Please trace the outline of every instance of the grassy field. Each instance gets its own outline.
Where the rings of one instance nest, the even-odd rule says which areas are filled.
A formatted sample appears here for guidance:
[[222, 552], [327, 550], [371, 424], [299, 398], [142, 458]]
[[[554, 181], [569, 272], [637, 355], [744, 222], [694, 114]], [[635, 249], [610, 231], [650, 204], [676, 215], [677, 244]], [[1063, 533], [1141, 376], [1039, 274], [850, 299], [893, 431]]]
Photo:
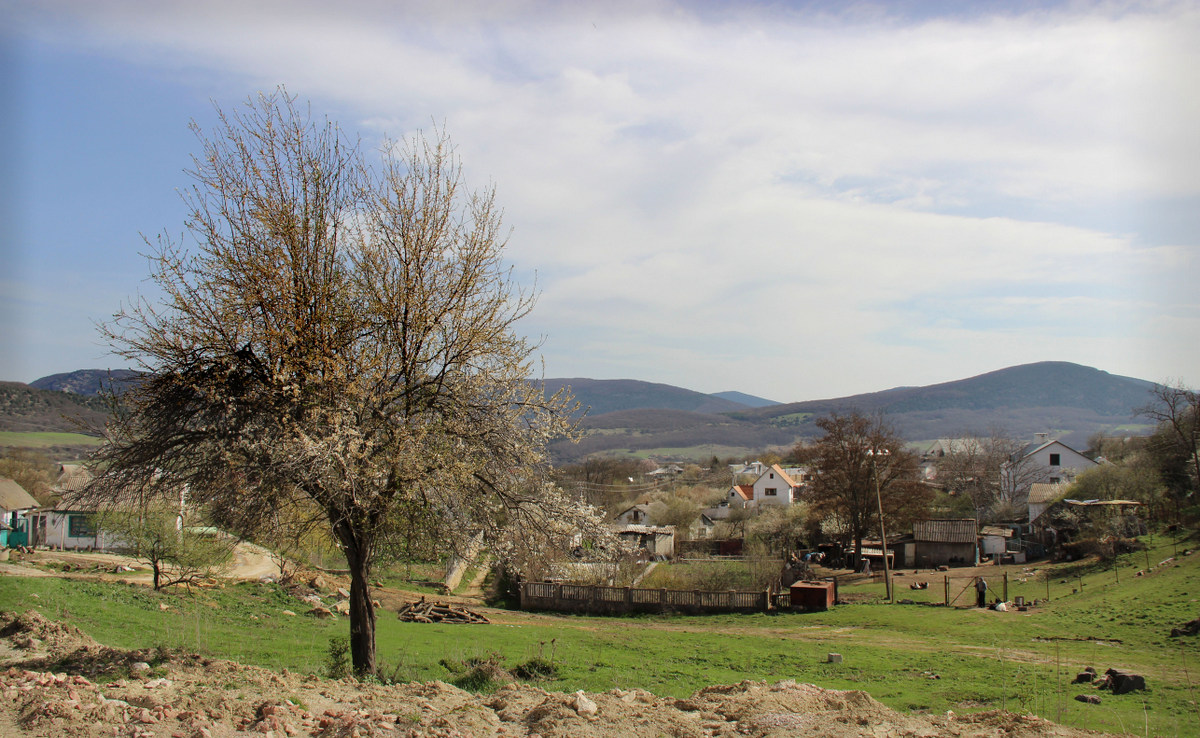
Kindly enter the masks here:
[[102, 439], [96, 437], [75, 433], [53, 432], [17, 432], [5, 431], [0, 433], [0, 447], [41, 448], [85, 446], [97, 446], [102, 443]]
[[[705, 685], [751, 679], [792, 679], [838, 689], [862, 689], [895, 709], [936, 712], [1001, 708], [1040, 715], [1073, 726], [1116, 732], [1174, 736], [1200, 736], [1200, 637], [1170, 638], [1170, 629], [1200, 616], [1200, 554], [1182, 555], [1183, 545], [1159, 537], [1149, 552], [1126, 555], [1116, 568], [1072, 565], [1047, 566], [1011, 587], [1030, 587], [1029, 598], [1046, 596], [1044, 573], [1050, 573], [1051, 601], [1029, 611], [1008, 613], [917, 604], [885, 604], [881, 582], [844, 586], [842, 594], [856, 601], [825, 613], [799, 614], [600, 618], [501, 612], [491, 625], [465, 626], [402, 623], [382, 612], [378, 622], [378, 655], [386, 676], [407, 680], [451, 679], [451, 673], [440, 663], [496, 654], [510, 667], [538, 656], [555, 662], [559, 677], [543, 686], [564, 691], [639, 687], [664, 695], [684, 696]], [[142, 587], [51, 578], [0, 578], [0, 610], [34, 609], [76, 625], [104, 643], [120, 647], [172, 646], [274, 668], [320, 673], [330, 638], [347, 635], [348, 621], [324, 622], [282, 613], [307, 609], [272, 585], [249, 583], [192, 593], [155, 593]], [[1093, 690], [1069, 682], [1082, 667], [1091, 665], [1101, 672], [1110, 667], [1133, 669], [1147, 678], [1148, 691], [1119, 696], [1103, 693], [1101, 705], [1086, 705], [1072, 699]], [[1134, 574], [1177, 553], [1180, 557], [1139, 577]], [[843, 654], [841, 664], [826, 663], [830, 652]], [[911, 594], [901, 577], [898, 598]]]

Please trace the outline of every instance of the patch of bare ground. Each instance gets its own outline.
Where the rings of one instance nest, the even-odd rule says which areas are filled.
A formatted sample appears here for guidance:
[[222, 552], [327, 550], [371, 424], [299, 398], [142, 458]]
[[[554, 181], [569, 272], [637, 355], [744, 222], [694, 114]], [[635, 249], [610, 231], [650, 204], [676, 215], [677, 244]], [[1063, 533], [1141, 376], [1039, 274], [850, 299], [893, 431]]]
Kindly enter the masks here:
[[535, 686], [510, 683], [491, 695], [476, 695], [440, 682], [388, 686], [266, 670], [181, 652], [117, 650], [101, 646], [77, 630], [32, 612], [0, 614], [0, 734], [17, 738], [61, 736], [151, 738], [218, 738], [247, 735], [335, 738], [393, 736], [526, 736], [588, 738], [617, 735], [630, 737], [833, 736], [1059, 736], [1066, 738], [1096, 734], [1055, 725], [1042, 719], [997, 711], [960, 715], [907, 715], [887, 708], [863, 692], [830, 690], [793, 682], [747, 682], [703, 688], [687, 699], [663, 698], [641, 690], [613, 690], [598, 694], [548, 692]]

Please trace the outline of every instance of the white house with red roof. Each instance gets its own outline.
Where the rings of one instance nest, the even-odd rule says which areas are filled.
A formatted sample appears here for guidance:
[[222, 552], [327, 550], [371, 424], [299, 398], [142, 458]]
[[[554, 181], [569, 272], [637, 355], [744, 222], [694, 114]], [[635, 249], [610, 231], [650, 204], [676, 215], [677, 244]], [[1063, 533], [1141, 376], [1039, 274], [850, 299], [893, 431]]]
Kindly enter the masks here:
[[799, 501], [801, 493], [806, 482], [804, 470], [799, 468], [786, 470], [776, 464], [764, 468], [752, 484], [734, 484], [725, 497], [731, 508], [761, 508], [767, 506], [787, 506]]

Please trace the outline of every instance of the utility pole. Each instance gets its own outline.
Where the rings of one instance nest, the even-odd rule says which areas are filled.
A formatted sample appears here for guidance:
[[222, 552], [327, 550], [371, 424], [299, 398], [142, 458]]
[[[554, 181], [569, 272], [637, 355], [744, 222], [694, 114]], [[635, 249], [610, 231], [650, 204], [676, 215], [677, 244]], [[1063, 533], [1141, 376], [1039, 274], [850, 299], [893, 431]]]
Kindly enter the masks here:
[[881, 540], [881, 549], [884, 569], [886, 594], [889, 602], [894, 604], [894, 595], [891, 577], [882, 504], [876, 459], [876, 455], [888, 455], [888, 449], [877, 449], [873, 448], [868, 451], [871, 455], [872, 470], [877, 500]]

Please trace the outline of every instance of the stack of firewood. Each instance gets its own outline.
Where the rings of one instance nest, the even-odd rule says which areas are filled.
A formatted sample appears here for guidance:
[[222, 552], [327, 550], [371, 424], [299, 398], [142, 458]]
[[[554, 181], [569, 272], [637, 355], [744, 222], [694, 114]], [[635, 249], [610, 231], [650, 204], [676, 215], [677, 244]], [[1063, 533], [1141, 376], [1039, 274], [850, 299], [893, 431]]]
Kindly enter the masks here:
[[486, 617], [467, 608], [447, 603], [426, 602], [423, 597], [420, 601], [407, 604], [399, 610], [398, 615], [399, 620], [407, 622], [440, 623], [490, 623]]

